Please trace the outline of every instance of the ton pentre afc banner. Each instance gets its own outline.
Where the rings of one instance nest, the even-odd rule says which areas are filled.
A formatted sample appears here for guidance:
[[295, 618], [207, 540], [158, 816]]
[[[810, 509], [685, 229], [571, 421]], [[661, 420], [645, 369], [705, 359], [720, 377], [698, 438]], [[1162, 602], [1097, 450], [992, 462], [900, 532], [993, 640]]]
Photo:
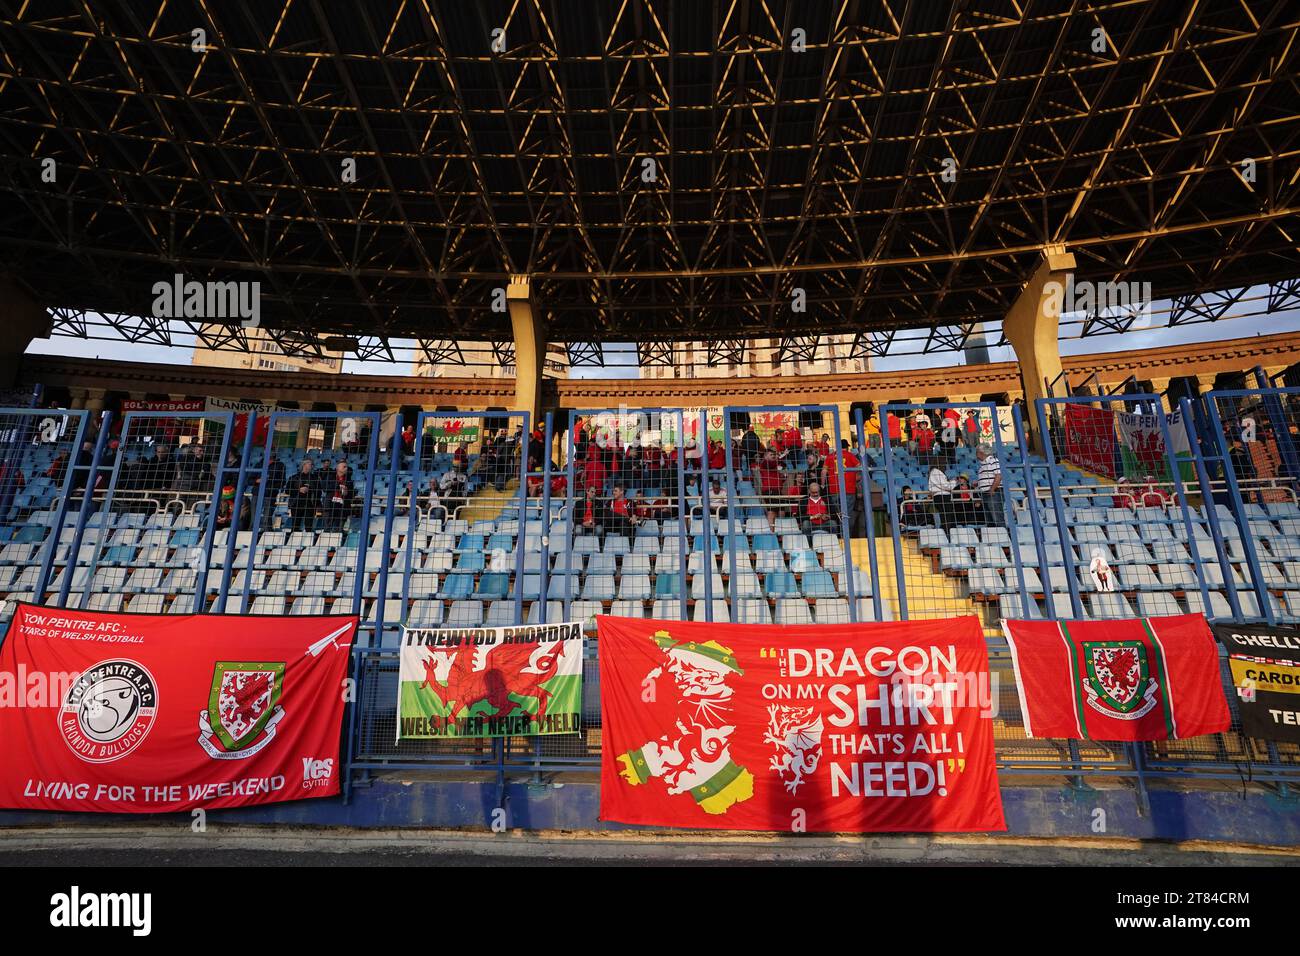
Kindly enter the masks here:
[[1265, 625], [1226, 624], [1213, 626], [1214, 634], [1229, 652], [1229, 667], [1237, 697], [1242, 733], [1251, 737], [1300, 744], [1300, 629]]
[[1006, 830], [996, 772], [991, 718], [993, 707], [984, 635], [975, 617], [888, 623], [788, 626], [656, 621], [602, 616], [597, 618], [603, 734], [600, 819], [622, 823], [678, 827], [799, 832], [978, 832]]
[[0, 651], [0, 807], [41, 810], [151, 813], [236, 807], [336, 794], [339, 790], [339, 752], [348, 659], [358, 623], [355, 616], [271, 616], [119, 614], [19, 605]]
[[487, 628], [404, 629], [400, 657], [397, 740], [413, 738], [488, 737], [574, 733], [581, 729], [584, 642], [581, 622]]

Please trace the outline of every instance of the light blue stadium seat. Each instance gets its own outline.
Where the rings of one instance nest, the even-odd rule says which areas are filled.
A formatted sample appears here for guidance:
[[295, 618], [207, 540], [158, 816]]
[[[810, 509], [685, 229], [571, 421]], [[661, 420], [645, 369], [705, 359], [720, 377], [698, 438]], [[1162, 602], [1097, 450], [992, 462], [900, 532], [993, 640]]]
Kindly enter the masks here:
[[515, 605], [513, 600], [497, 600], [489, 605], [485, 619], [485, 627], [505, 627], [512, 626], [517, 623], [515, 615]]
[[[650, 587], [650, 575], [633, 574], [635, 575], [624, 575], [619, 581], [619, 599], [625, 601], [647, 601], [654, 592]], [[595, 594], [589, 594], [584, 591], [581, 597], [595, 597]], [[610, 582], [612, 589], [612, 578]]]
[[788, 572], [774, 572], [766, 575], [764, 586], [766, 595], [770, 597], [792, 597], [800, 594], [794, 574]]
[[973, 567], [971, 556], [966, 547], [945, 547], [940, 549], [939, 555], [940, 567], [944, 570], [966, 570]]
[[1170, 592], [1142, 592], [1137, 595], [1137, 611], [1140, 616], [1170, 616], [1184, 613], [1175, 597]]
[[[583, 581], [581, 596], [584, 600], [603, 601], [612, 601], [615, 596], [616, 586], [613, 574], [599, 573], [595, 574], [588, 574]], [[623, 579], [626, 587], [628, 580], [635, 580], [637, 576], [628, 575]], [[624, 594], [623, 597], [635, 597], [635, 594]]]
[[721, 573], [714, 572], [709, 579], [703, 574], [696, 574], [691, 578], [690, 597], [695, 600], [702, 602], [706, 599], [705, 589], [706, 581], [708, 581], [712, 590], [712, 595], [715, 601], [720, 598], [725, 598], [726, 592]]
[[506, 573], [485, 573], [480, 577], [477, 588], [472, 595], [474, 599], [484, 601], [492, 601], [504, 599], [510, 591], [510, 575]]
[[455, 567], [458, 571], [471, 572], [483, 571], [486, 566], [485, 554], [480, 551], [462, 551], [457, 554]]
[[597, 602], [573, 602], [570, 613], [570, 617], [566, 618], [563, 602], [551, 601], [544, 602], [537, 600], [529, 606], [526, 618], [527, 623], [532, 624], [541, 623], [541, 615], [543, 606], [545, 606], [547, 623], [561, 623], [567, 620], [571, 620], [587, 623], [594, 615], [604, 613], [601, 605]]
[[[669, 597], [676, 598], [681, 596], [681, 575], [677, 573], [659, 573], [656, 577], [654, 589], [654, 596], [658, 598], [665, 598]], [[651, 596], [646, 593], [646, 597]]]
[[481, 626], [483, 622], [483, 606], [480, 601], [468, 600], [460, 600], [452, 603], [446, 614], [445, 627], [474, 627]]
[[773, 624], [770, 608], [765, 600], [748, 598], [741, 598], [738, 602], [736, 619], [738, 623], [761, 624]]
[[647, 534], [642, 534], [640, 528], [638, 528], [638, 533], [633, 542], [633, 553], [637, 554], [656, 555], [660, 553], [660, 542], [658, 536]]
[[660, 598], [654, 601], [651, 616], [656, 619], [675, 621], [683, 620], [681, 602], [677, 599]]
[[1027, 608], [1022, 605], [1021, 596], [1017, 593], [999, 595], [999, 616], [1004, 619], [1035, 620], [1043, 618], [1043, 613], [1038, 601], [1031, 596]]
[[996, 568], [976, 568], [969, 571], [967, 577], [969, 592], [973, 595], [990, 595], [1002, 593], [1009, 588], [1003, 580], [1001, 573]]
[[727, 601], [715, 598], [712, 603], [712, 615], [708, 615], [709, 607], [706, 601], [702, 600], [696, 601], [692, 609], [692, 621], [706, 621], [711, 620], [715, 622], [726, 623], [730, 622], [730, 608]]
[[811, 611], [807, 602], [800, 598], [782, 598], [777, 600], [774, 620], [777, 625], [800, 625], [813, 623]]
[[473, 592], [475, 581], [473, 573], [453, 572], [445, 576], [442, 583], [442, 589], [439, 596], [445, 599], [456, 600], [468, 598]]
[[440, 625], [443, 619], [444, 605], [442, 600], [426, 599], [417, 600], [413, 602], [407, 623], [411, 626], [418, 627], [430, 627]]
[[604, 555], [625, 555], [631, 551], [631, 545], [627, 536], [610, 534], [606, 536], [604, 540], [603, 551]]
[[827, 598], [836, 597], [839, 592], [834, 580], [828, 571], [819, 569], [803, 573], [802, 578], [802, 591], [805, 596], [811, 598]]
[[579, 578], [575, 575], [554, 575], [549, 578], [547, 593], [547, 599], [551, 601], [562, 601], [576, 599], [579, 595]]
[[1113, 619], [1132, 618], [1137, 616], [1133, 608], [1123, 594], [1117, 592], [1101, 593], [1094, 592], [1087, 595], [1086, 606], [1090, 617], [1100, 619]]
[[[639, 600], [619, 600], [614, 602], [610, 613], [614, 616], [638, 618], [642, 618], [646, 617], [643, 603]], [[579, 603], [587, 603], [585, 602], [576, 602], [573, 607], [577, 608]]]

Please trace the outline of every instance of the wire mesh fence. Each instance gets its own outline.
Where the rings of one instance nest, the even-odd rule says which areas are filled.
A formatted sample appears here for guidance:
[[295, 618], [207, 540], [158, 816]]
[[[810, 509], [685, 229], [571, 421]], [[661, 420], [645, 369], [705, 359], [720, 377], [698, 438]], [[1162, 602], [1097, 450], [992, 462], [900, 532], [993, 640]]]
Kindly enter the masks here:
[[155, 613], [358, 613], [364, 622], [355, 660], [359, 699], [350, 713], [356, 767], [425, 766], [522, 771], [589, 770], [600, 756], [601, 733], [595, 634], [590, 626], [579, 732], [540, 738], [396, 740], [397, 652], [402, 626], [469, 628], [594, 619], [599, 614], [792, 625], [976, 614], [990, 641], [999, 765], [1008, 773], [1077, 778], [1192, 772], [1284, 781], [1300, 776], [1297, 748], [1244, 738], [1235, 719], [1230, 734], [1142, 747], [1026, 738], [999, 623], [1007, 617], [1119, 617], [1205, 610], [1210, 619], [1300, 621], [1300, 526], [1297, 398], [1287, 389], [1217, 393], [1164, 410], [1154, 396], [1057, 400], [1033, 411], [1043, 448], [1032, 452], [1017, 414], [993, 405], [893, 404], [847, 423], [835, 407], [580, 410], [534, 422], [521, 413], [427, 411], [385, 421], [379, 413], [132, 413], [103, 430], [82, 411], [0, 411], [0, 595], [51, 604]]

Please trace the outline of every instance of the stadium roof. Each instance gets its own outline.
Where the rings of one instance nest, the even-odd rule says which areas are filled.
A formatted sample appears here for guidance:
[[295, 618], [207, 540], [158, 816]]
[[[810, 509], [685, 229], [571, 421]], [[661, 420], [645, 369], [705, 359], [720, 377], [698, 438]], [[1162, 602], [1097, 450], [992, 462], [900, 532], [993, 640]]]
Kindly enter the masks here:
[[[1274, 0], [942, 3], [925, 0], [810, 2], [623, 0], [421, 0], [91, 3], [86, 0], [0, 0], [0, 190], [0, 257], [73, 332], [84, 310], [122, 315], [127, 337], [163, 342], [168, 323], [150, 317], [153, 283], [179, 272], [194, 280], [260, 279], [263, 323], [294, 348], [319, 346], [319, 334], [348, 333], [383, 351], [389, 338], [509, 340], [509, 319], [489, 306], [508, 275], [528, 272], [554, 341], [646, 343], [853, 332], [862, 354], [879, 353], [897, 328], [933, 327], [938, 345], [959, 348], [975, 322], [1001, 319], [1048, 243], [1066, 243], [1086, 277], [1148, 281], [1162, 298], [1294, 278], [1298, 272], [1300, 6]], [[195, 328], [206, 344], [237, 343], [240, 335]]]

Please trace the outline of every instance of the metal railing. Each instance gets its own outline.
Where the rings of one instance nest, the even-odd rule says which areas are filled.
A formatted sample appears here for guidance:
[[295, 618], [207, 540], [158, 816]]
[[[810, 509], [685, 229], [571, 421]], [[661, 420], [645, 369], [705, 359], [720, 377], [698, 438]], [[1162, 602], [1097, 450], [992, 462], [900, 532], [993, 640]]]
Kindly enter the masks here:
[[[492, 423], [516, 435], [484, 459], [481, 439], [469, 444], [471, 488], [462, 501], [429, 499], [453, 455], [427, 449], [448, 413], [424, 412], [416, 421], [414, 447], [402, 443], [403, 419], [382, 436], [378, 413], [275, 413], [264, 438], [255, 438], [255, 414], [239, 428], [230, 413], [130, 413], [115, 433], [111, 415], [92, 423], [84, 412], [0, 409], [0, 594], [68, 607], [97, 606], [99, 573], [164, 569], [164, 586], [140, 593], [119, 587], [129, 610], [249, 613], [253, 608], [257, 572], [281, 572], [304, 583], [311, 572], [332, 573], [326, 594], [287, 590], [274, 600], [289, 609], [310, 600], [364, 621], [353, 659], [356, 694], [345, 723], [349, 787], [386, 768], [506, 774], [591, 773], [600, 759], [599, 679], [593, 654], [586, 663], [582, 730], [558, 737], [396, 742], [397, 637], [418, 604], [443, 619], [477, 601], [499, 623], [554, 620], [596, 607], [699, 620], [854, 621], [975, 613], [985, 626], [997, 686], [995, 726], [999, 770], [1009, 778], [1056, 778], [1083, 787], [1091, 777], [1125, 780], [1142, 790], [1156, 778], [1234, 778], [1283, 789], [1300, 782], [1300, 748], [1242, 737], [1225, 667], [1234, 728], [1224, 735], [1140, 746], [1026, 738], [1009, 657], [995, 626], [1004, 606], [920, 546], [920, 530], [939, 529], [928, 490], [901, 491], [932, 459], [890, 442], [888, 415], [941, 417], [943, 406], [895, 404], [878, 409], [881, 444], [870, 448], [861, 412], [846, 424], [835, 406], [726, 408], [712, 435], [704, 409], [580, 410], [534, 424], [524, 414], [485, 410], [454, 413], [484, 436]], [[1232, 620], [1290, 621], [1289, 591], [1275, 577], [1281, 548], [1266, 551], [1250, 523], [1297, 504], [1300, 462], [1291, 443], [1300, 390], [1264, 388], [1211, 394], [1179, 404], [1190, 445], [1181, 457], [1164, 416], [1155, 424], [1166, 469], [1155, 484], [1171, 492], [1161, 521], [1190, 552], [1189, 573], [1206, 609], [1211, 591], [1223, 591]], [[1005, 595], [1052, 616], [1082, 616], [1088, 596], [1070, 532], [1074, 508], [1117, 493], [1114, 479], [1095, 483], [1072, 475], [1065, 406], [1098, 398], [1043, 399], [1032, 411], [1044, 440], [1042, 455], [1030, 454], [1018, 408], [1009, 419], [989, 403], [971, 403], [1002, 470], [1001, 509], [969, 521], [980, 545], [1003, 548]], [[610, 462], [609, 485], [635, 472], [627, 450], [658, 448], [655, 542], [637, 551], [640, 527], [607, 552], [604, 543], [624, 536], [603, 526], [582, 530], [583, 442]], [[175, 492], [166, 481], [122, 481], [129, 463], [162, 461], [143, 436], [167, 418], [200, 417], [214, 456], [204, 490]], [[340, 511], [318, 496], [309, 516], [288, 486], [274, 487], [272, 459], [295, 467], [307, 449], [284, 447], [287, 429], [340, 445], [311, 455], [350, 464], [355, 492]], [[574, 547], [582, 537], [621, 586], [625, 549], [655, 584], [647, 595], [582, 597], [586, 556]], [[482, 586], [484, 574], [504, 576], [509, 589], [495, 601], [444, 593], [451, 573]], [[459, 545], [475, 527], [505, 555], [494, 567]], [[1114, 408], [1149, 410], [1161, 401], [1156, 396], [1125, 394], [1105, 399]], [[804, 524], [813, 484], [824, 485], [825, 519]], [[344, 452], [339, 432], [346, 417], [369, 425]], [[578, 429], [606, 419], [616, 424], [602, 444]], [[1069, 593], [1054, 599], [1048, 568], [1061, 566]], [[924, 503], [916, 529], [899, 510], [904, 499]], [[975, 451], [954, 451], [948, 470], [973, 466]], [[306, 527], [297, 545], [281, 519]], [[123, 539], [149, 544], [115, 545], [119, 529], [139, 532]], [[1209, 581], [1209, 564], [1217, 565], [1225, 586]], [[1030, 583], [1033, 570], [1043, 573], [1041, 593]]]

